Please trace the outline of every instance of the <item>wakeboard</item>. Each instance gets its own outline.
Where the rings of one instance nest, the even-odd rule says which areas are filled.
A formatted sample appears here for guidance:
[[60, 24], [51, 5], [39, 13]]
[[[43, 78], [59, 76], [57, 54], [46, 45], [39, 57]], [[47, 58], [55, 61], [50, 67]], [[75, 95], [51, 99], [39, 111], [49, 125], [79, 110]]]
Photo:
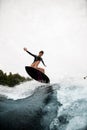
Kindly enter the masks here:
[[50, 83], [50, 80], [47, 75], [43, 73], [37, 69], [34, 68], [29, 66], [25, 66], [25, 69], [28, 74], [34, 79], [42, 83]]

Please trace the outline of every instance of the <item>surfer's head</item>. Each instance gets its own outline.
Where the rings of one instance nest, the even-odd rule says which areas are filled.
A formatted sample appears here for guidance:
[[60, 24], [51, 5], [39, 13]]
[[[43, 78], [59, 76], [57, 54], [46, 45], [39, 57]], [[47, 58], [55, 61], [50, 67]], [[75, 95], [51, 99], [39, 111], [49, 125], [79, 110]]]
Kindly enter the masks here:
[[42, 56], [44, 53], [44, 51], [40, 51], [39, 54], [39, 56]]

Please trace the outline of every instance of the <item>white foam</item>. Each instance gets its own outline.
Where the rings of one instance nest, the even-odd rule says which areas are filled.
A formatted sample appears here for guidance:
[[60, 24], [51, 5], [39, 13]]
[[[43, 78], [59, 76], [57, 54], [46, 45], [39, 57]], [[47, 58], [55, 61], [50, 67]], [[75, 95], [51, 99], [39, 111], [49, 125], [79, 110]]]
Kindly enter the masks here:
[[4, 86], [0, 85], [0, 95], [2, 95], [8, 98], [9, 99], [14, 99], [15, 100], [28, 97], [28, 96], [32, 95], [32, 94], [37, 87], [42, 85], [40, 84], [42, 83], [39, 83], [35, 81], [30, 81], [23, 83], [14, 87], [12, 87]]
[[76, 129], [80, 130], [78, 129], [84, 129], [85, 128], [87, 123], [87, 119], [86, 118], [81, 116], [82, 117], [78, 116], [76, 117], [74, 117], [74, 118], [70, 120], [69, 124], [66, 129], [67, 130], [78, 130]]
[[63, 105], [58, 112], [59, 113], [61, 113], [63, 109], [67, 109], [68, 107], [71, 103], [76, 101], [80, 99], [84, 99], [87, 100], [87, 80], [86, 80], [79, 78], [66, 78], [68, 79], [63, 79], [60, 83], [60, 88], [61, 89], [57, 90], [57, 95], [58, 101], [62, 103]]

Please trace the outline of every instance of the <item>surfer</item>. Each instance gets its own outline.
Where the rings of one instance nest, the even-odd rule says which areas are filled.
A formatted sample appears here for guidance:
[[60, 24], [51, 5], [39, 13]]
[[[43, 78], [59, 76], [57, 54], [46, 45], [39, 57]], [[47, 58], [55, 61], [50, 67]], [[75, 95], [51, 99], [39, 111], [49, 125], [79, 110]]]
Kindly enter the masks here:
[[38, 55], [35, 55], [28, 51], [27, 48], [24, 48], [24, 52], [25, 51], [30, 54], [30, 55], [34, 57], [34, 61], [31, 65], [31, 67], [35, 68], [39, 70], [44, 73], [45, 73], [45, 70], [43, 68], [39, 68], [38, 65], [40, 64], [40, 60], [42, 62], [45, 67], [46, 67], [46, 66], [42, 58], [41, 58], [44, 53], [43, 51], [40, 51]]

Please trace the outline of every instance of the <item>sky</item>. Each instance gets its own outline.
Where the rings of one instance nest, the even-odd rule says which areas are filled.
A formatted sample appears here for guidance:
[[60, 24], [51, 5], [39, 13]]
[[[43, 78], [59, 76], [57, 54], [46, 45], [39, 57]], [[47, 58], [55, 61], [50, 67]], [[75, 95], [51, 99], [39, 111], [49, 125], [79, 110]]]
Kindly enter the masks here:
[[[44, 54], [43, 57], [44, 61], [47, 66], [45, 69], [46, 69], [46, 73], [50, 78], [54, 79], [58, 79], [58, 77], [67, 76], [82, 76], [87, 75], [87, 0], [0, 0], [0, 60], [0, 69], [8, 73], [11, 72], [20, 74], [26, 76], [25, 67], [26, 65], [30, 65], [33, 61], [33, 57], [32, 57], [22, 50], [25, 47], [31, 52], [37, 55], [40, 50], [44, 50]], [[44, 67], [41, 62], [40, 67]]]

